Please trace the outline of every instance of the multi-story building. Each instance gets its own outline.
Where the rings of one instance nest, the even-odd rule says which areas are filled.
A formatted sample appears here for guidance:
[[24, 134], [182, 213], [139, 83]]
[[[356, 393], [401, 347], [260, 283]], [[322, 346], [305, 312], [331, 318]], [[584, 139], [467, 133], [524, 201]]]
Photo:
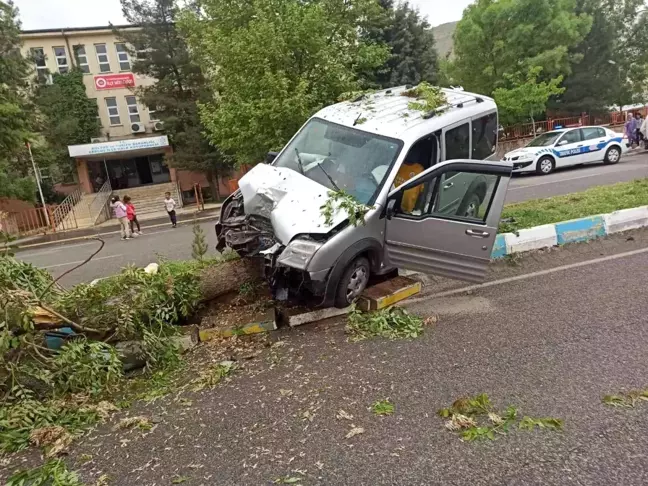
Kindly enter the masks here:
[[[111, 190], [120, 193], [128, 189], [131, 194], [144, 191], [135, 189], [147, 185], [147, 192], [159, 197], [168, 189], [173, 193], [179, 191], [191, 196], [194, 182], [200, 182], [203, 187], [210, 185], [203, 175], [169, 168], [163, 157], [172, 151], [162, 123], [157, 119], [154, 107], [143, 106], [134, 94], [134, 88], [153, 84], [156, 80], [132, 73], [132, 62], [128, 48], [115, 34], [111, 26], [96, 27], [35, 30], [22, 31], [23, 54], [33, 60], [35, 74], [43, 83], [51, 80], [52, 73], [65, 73], [74, 68], [79, 68], [84, 74], [84, 81], [88, 97], [96, 101], [102, 129], [101, 136], [91, 140], [86, 144], [70, 146], [69, 153], [76, 161], [79, 185], [82, 192], [87, 195], [97, 192], [109, 181]], [[229, 194], [228, 187], [221, 181], [220, 194]], [[135, 26], [119, 26], [118, 29], [135, 29]]]

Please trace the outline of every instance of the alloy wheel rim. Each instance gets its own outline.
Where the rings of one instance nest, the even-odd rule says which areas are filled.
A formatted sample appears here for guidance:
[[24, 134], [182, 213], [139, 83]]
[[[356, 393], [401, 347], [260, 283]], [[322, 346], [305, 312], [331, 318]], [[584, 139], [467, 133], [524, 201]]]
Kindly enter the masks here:
[[358, 297], [364, 289], [368, 280], [368, 274], [367, 270], [364, 266], [360, 266], [355, 269], [350, 278], [347, 287], [347, 301], [352, 302]]

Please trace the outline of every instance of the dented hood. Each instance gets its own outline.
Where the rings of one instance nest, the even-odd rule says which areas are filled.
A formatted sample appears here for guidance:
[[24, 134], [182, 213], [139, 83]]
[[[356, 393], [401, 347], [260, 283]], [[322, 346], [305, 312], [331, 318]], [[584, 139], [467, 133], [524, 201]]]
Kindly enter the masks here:
[[290, 169], [258, 164], [239, 181], [239, 186], [243, 197], [245, 213], [257, 215], [269, 219], [272, 224], [277, 240], [286, 246], [297, 234], [325, 234], [347, 218], [345, 211], [336, 213], [332, 226], [326, 226], [320, 209], [327, 199], [329, 190], [328, 188]]

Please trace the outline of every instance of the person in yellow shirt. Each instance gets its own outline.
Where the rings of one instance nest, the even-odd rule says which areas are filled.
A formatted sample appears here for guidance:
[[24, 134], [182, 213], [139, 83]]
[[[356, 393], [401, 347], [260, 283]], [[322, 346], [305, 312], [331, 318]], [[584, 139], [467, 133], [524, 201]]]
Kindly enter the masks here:
[[[399, 170], [395, 179], [394, 186], [398, 187], [419, 174], [424, 171], [424, 167], [420, 164], [416, 162], [405, 160]], [[404, 192], [401, 204], [401, 211], [408, 213], [412, 213], [416, 205], [416, 203], [425, 185], [422, 183], [415, 187], [404, 191]]]

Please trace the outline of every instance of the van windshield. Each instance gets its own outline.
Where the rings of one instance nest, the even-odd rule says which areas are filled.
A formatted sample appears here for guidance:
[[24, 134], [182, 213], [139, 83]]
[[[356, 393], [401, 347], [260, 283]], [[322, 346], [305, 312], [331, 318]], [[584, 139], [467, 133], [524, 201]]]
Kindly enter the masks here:
[[547, 132], [532, 140], [526, 147], [542, 147], [551, 145], [557, 141], [558, 137], [564, 132]]
[[387, 176], [390, 168], [397, 157], [402, 147], [402, 141], [376, 135], [318, 119], [311, 119], [276, 159], [273, 165], [288, 168], [300, 173], [332, 190], [344, 190], [364, 204], [373, 204], [379, 190]]

